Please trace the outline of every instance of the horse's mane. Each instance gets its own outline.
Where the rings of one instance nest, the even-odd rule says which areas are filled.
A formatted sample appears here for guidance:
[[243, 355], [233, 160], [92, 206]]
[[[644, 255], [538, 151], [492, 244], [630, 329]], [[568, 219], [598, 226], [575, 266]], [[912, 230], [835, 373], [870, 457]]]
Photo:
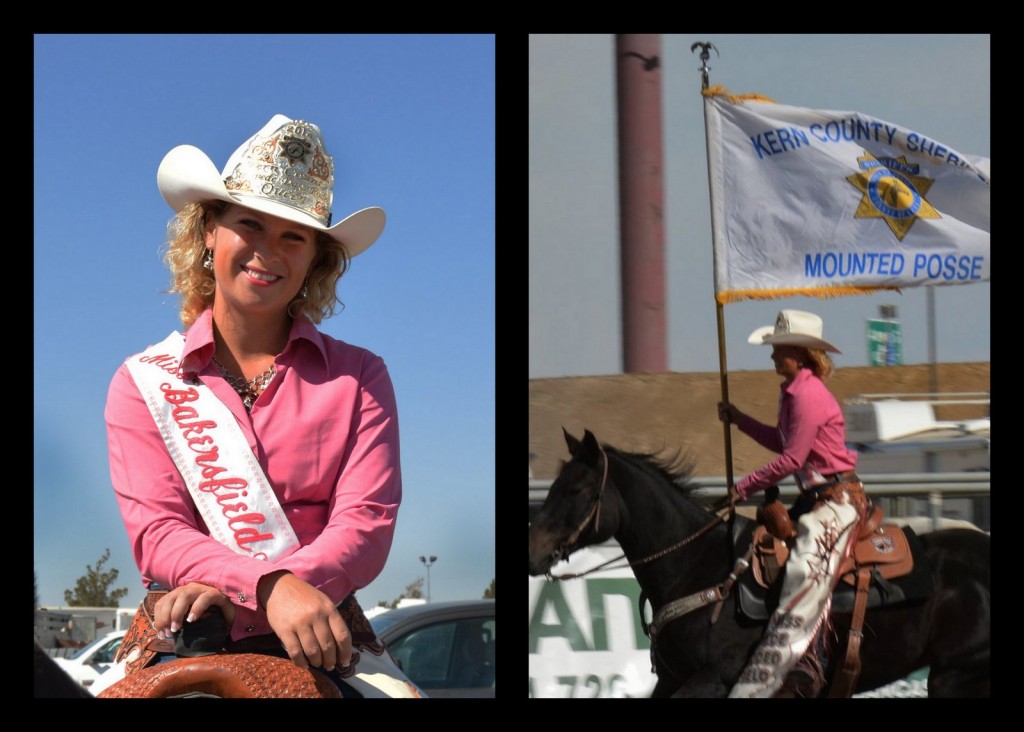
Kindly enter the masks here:
[[626, 451], [606, 444], [602, 446], [608, 454], [612, 454], [635, 468], [671, 485], [687, 497], [703, 505], [708, 503], [707, 498], [695, 495], [700, 486], [693, 484], [692, 476], [696, 461], [692, 455], [678, 451], [673, 455], [660, 457], [655, 453]]

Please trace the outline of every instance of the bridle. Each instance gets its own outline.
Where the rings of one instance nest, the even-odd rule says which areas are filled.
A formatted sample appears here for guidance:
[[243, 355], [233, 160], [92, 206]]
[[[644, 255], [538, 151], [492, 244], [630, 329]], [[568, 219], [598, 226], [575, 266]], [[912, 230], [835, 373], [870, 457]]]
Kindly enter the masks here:
[[[646, 594], [642, 591], [639, 600], [639, 615], [644, 633], [650, 640], [652, 672], [657, 672], [657, 651], [659, 631], [676, 619], [709, 605], [716, 605], [709, 622], [715, 624], [734, 584], [749, 565], [753, 550], [752, 544], [742, 557], [737, 558], [733, 567], [727, 578], [722, 582], [667, 603], [658, 610], [650, 623], [646, 623], [644, 607], [647, 601]], [[735, 505], [728, 495], [711, 507], [715, 514], [711, 521], [683, 540], [641, 559], [628, 562], [615, 568], [644, 566], [681, 549], [708, 533], [719, 524], [735, 517]], [[598, 444], [604, 463], [602, 481], [594, 503], [574, 532], [552, 554], [552, 566], [563, 558], [567, 558], [573, 545], [593, 520], [595, 532], [599, 525], [599, 511], [608, 476], [609, 460], [606, 451]], [[624, 554], [582, 572], [557, 575], [552, 574], [550, 568], [545, 574], [548, 580], [562, 580], [579, 578], [594, 573], [626, 558]]]
[[[594, 503], [577, 528], [552, 554], [552, 566], [563, 559], [568, 558], [572, 547], [593, 519], [595, 532], [599, 527], [599, 511], [608, 476], [609, 459], [603, 447], [599, 443], [598, 448], [602, 454], [604, 464], [602, 480]], [[614, 568], [643, 566], [671, 554], [703, 536], [725, 520], [722, 514], [716, 513], [714, 519], [694, 533], [673, 545], [641, 559], [627, 562]], [[626, 558], [624, 553], [583, 572], [558, 575], [552, 574], [550, 569], [545, 573], [548, 580], [562, 580], [579, 578], [608, 567], [608, 565]], [[733, 504], [729, 504], [729, 514], [734, 510]]]
[[[599, 530], [599, 524], [600, 508], [604, 490], [607, 483], [609, 460], [602, 446], [598, 446], [603, 458], [604, 467], [601, 483], [596, 497], [592, 505], [574, 532], [552, 552], [552, 565], [568, 557], [571, 552], [572, 545], [577, 541], [592, 520], [594, 521], [594, 531]], [[550, 579], [566, 579], [570, 576], [553, 576], [549, 570], [545, 575]]]

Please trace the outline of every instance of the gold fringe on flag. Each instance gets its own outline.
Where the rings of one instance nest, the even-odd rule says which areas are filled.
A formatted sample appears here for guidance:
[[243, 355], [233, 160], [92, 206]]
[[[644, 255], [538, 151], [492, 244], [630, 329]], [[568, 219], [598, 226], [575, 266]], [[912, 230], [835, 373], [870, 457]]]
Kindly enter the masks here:
[[733, 95], [722, 85], [713, 85], [701, 90], [702, 95], [707, 96], [721, 96], [733, 103], [741, 103], [744, 101], [755, 101], [771, 103], [777, 103], [776, 101], [768, 97], [758, 94], [753, 93], [738, 95]]
[[716, 293], [715, 298], [716, 302], [723, 305], [744, 300], [771, 300], [789, 297], [806, 296], [822, 299], [831, 299], [844, 296], [859, 295], [864, 295], [882, 291], [894, 291], [902, 295], [901, 288], [894, 286], [877, 286], [867, 287], [845, 286], [834, 286], [832, 287], [781, 289], [771, 290], [738, 290]]

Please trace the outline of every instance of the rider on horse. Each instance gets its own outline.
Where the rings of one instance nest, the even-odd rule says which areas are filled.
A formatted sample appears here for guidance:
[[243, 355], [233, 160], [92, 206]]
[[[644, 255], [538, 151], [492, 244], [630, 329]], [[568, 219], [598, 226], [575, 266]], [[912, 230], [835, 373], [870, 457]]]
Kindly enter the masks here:
[[857, 526], [864, 518], [867, 502], [860, 480], [854, 472], [858, 456], [845, 445], [845, 422], [840, 405], [824, 383], [834, 370], [828, 352], [841, 352], [822, 338], [822, 319], [813, 313], [785, 309], [779, 313], [775, 325], [759, 328], [748, 337], [750, 343], [771, 345], [776, 372], [782, 377], [777, 425], [763, 424], [728, 403], [719, 403], [719, 419], [737, 425], [741, 431], [780, 456], [730, 487], [730, 498], [733, 503], [773, 486], [792, 474], [802, 492], [792, 512], [799, 517], [794, 546], [785, 565], [785, 577], [779, 603], [762, 640], [729, 696], [734, 697], [817, 696], [823, 685], [827, 646], [826, 632], [832, 591], [838, 581], [837, 570], [854, 545]]
[[[354, 682], [380, 648], [359, 638], [364, 620], [352, 594], [378, 577], [388, 557], [402, 494], [397, 413], [392, 383], [384, 360], [367, 350], [328, 336], [315, 326], [339, 304], [336, 285], [354, 257], [376, 242], [386, 223], [382, 208], [334, 212], [334, 164], [318, 125], [277, 115], [235, 150], [220, 173], [208, 155], [188, 144], [175, 147], [165, 156], [156, 175], [160, 192], [174, 212], [165, 256], [184, 329], [126, 360], [112, 378], [105, 412], [112, 483], [143, 582], [154, 592], [143, 605], [117, 659], [132, 673], [175, 651], [184, 629], [217, 607], [214, 648], [268, 646], [303, 670], [320, 668], [342, 687], [361, 695]], [[407, 696], [419, 695], [399, 678]]]

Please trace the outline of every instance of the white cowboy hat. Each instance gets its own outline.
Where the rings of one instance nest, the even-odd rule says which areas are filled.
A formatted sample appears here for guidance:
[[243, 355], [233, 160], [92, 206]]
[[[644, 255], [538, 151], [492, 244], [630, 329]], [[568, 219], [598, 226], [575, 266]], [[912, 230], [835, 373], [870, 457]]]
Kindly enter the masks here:
[[350, 258], [362, 252], [377, 240], [385, 226], [385, 212], [379, 207], [363, 208], [331, 226], [334, 185], [334, 161], [326, 150], [319, 126], [276, 114], [268, 123], [234, 152], [221, 173], [205, 153], [191, 145], [176, 146], [165, 156], [158, 169], [157, 180], [160, 193], [177, 214], [190, 203], [208, 200], [224, 200], [321, 231], [344, 244]]
[[841, 353], [836, 347], [822, 339], [823, 323], [821, 317], [809, 312], [794, 310], [781, 310], [778, 315], [775, 325], [761, 327], [750, 334], [747, 342], [757, 344], [789, 345], [832, 352]]

